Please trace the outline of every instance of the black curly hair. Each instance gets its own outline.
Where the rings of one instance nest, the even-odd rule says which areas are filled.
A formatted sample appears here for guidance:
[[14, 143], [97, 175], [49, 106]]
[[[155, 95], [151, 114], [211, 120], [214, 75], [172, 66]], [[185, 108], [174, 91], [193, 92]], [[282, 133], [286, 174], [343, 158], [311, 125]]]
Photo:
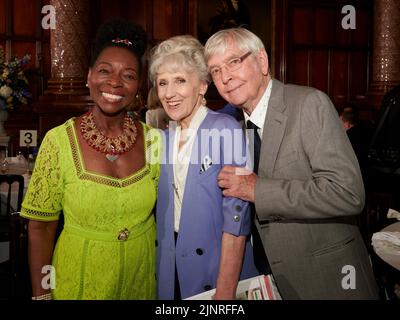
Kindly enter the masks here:
[[93, 47], [91, 59], [90, 63], [90, 67], [93, 67], [98, 57], [105, 48], [110, 47], [121, 47], [126, 49], [133, 53], [137, 57], [140, 68], [140, 73], [142, 68], [141, 59], [147, 47], [147, 35], [143, 28], [139, 25], [129, 21], [119, 18], [112, 18], [100, 26], [97, 32]]

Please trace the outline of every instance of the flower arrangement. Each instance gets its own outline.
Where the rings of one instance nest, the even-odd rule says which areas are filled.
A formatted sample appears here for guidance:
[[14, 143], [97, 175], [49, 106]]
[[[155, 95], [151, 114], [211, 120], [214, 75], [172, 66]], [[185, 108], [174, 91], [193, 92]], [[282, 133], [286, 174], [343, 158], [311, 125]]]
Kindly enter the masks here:
[[23, 68], [28, 63], [31, 58], [30, 55], [26, 55], [20, 59], [15, 57], [9, 61], [5, 61], [4, 49], [0, 46], [0, 110], [11, 110], [15, 108], [19, 103], [27, 104], [28, 100], [26, 100], [32, 96], [28, 90], [28, 81], [25, 76]]

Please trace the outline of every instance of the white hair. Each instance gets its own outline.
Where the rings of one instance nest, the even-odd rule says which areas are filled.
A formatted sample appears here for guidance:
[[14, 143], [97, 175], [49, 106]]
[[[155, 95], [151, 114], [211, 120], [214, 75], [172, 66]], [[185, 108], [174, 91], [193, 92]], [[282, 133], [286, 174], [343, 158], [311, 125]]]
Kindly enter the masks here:
[[225, 53], [229, 45], [233, 43], [237, 45], [238, 48], [244, 51], [249, 51], [253, 53], [258, 53], [261, 49], [265, 49], [264, 45], [260, 38], [256, 35], [250, 31], [244, 28], [231, 28], [218, 31], [208, 39], [205, 45], [204, 55], [206, 62], [209, 60], [212, 55]]
[[172, 37], [162, 42], [152, 49], [149, 66], [149, 78], [155, 87], [155, 83], [157, 72], [162, 65], [169, 63], [169, 67], [179, 70], [184, 68], [197, 73], [201, 81], [209, 82], [209, 77], [206, 63], [204, 59], [204, 47], [197, 39], [189, 35], [181, 35]]

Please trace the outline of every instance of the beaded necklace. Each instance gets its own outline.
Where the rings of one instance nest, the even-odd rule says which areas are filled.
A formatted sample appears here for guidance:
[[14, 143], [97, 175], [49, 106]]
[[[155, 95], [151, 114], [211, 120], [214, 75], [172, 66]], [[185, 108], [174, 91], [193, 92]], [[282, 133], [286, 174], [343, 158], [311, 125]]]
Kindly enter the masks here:
[[81, 118], [80, 129], [82, 136], [88, 145], [97, 151], [105, 154], [107, 159], [112, 162], [118, 159], [119, 155], [123, 154], [131, 150], [135, 144], [137, 135], [137, 129], [134, 122], [131, 117], [125, 114], [123, 122], [123, 132], [119, 137], [112, 138], [105, 136], [97, 127], [93, 116], [93, 112], [89, 111]]

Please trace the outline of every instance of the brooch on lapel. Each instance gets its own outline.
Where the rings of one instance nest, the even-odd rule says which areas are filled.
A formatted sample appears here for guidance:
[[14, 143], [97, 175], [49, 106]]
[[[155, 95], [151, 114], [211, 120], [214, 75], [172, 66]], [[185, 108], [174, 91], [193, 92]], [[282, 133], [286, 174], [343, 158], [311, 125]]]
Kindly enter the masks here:
[[200, 173], [202, 173], [209, 169], [210, 168], [212, 164], [212, 160], [210, 156], [208, 155], [206, 155], [203, 159], [201, 165]]

